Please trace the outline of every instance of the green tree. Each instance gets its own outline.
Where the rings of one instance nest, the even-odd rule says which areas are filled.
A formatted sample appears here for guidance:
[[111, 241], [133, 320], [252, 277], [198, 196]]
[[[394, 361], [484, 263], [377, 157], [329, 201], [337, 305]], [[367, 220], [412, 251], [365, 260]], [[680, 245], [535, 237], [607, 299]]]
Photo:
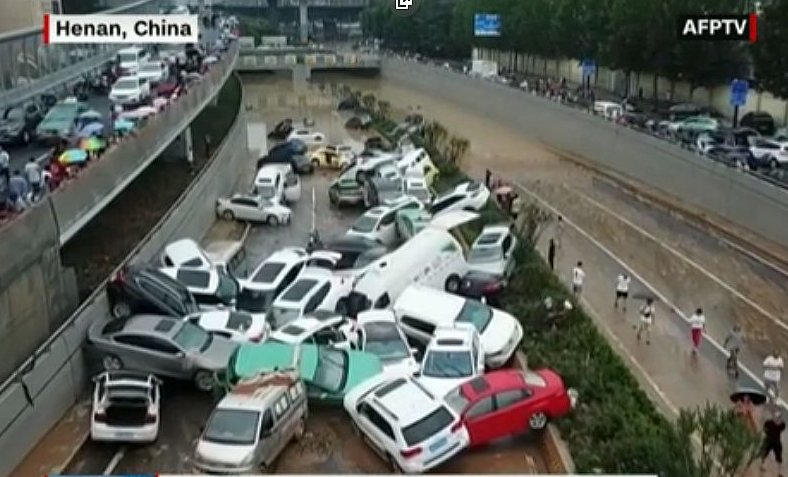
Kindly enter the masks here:
[[390, 118], [391, 106], [390, 102], [383, 100], [377, 102], [377, 111], [378, 119], [382, 121], [388, 121]]
[[445, 144], [443, 152], [444, 159], [450, 163], [458, 166], [462, 158], [467, 154], [470, 149], [470, 143], [467, 139], [454, 136], [452, 136]]
[[370, 114], [374, 114], [376, 108], [377, 102], [377, 98], [372, 93], [366, 93], [361, 98], [361, 103], [364, 107]]
[[783, 99], [788, 99], [788, 55], [786, 55], [786, 46], [788, 42], [788, 1], [781, 0], [766, 2], [758, 23], [758, 38], [752, 49], [755, 75], [760, 87]]

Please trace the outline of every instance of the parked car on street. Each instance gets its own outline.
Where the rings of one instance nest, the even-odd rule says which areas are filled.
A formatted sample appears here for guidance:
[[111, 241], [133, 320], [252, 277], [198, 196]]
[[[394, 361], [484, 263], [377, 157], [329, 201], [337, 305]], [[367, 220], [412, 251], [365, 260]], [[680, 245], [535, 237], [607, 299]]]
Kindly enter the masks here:
[[310, 129], [298, 128], [291, 131], [287, 138], [287, 141], [300, 140], [309, 147], [316, 147], [324, 145], [326, 142], [326, 137], [323, 133], [309, 130]]
[[139, 77], [145, 79], [152, 88], [159, 84], [166, 82], [169, 76], [169, 68], [164, 61], [149, 61], [149, 62], [142, 63], [138, 72]]
[[94, 385], [92, 403], [90, 434], [91, 440], [99, 442], [130, 443], [154, 443], [158, 437], [160, 425], [160, 381], [154, 375], [129, 371], [105, 371], [93, 378]]
[[187, 267], [161, 267], [160, 271], [178, 282], [183, 284], [194, 298], [200, 308], [204, 310], [231, 307], [235, 305], [240, 289], [238, 281], [229, 273], [215, 269], [199, 269]]
[[27, 145], [35, 138], [37, 126], [43, 119], [46, 112], [44, 106], [40, 103], [35, 101], [31, 101], [20, 105], [8, 108], [4, 111], [0, 123], [0, 144], [7, 145]]
[[387, 206], [395, 203], [404, 196], [403, 183], [402, 179], [398, 177], [392, 179], [380, 177], [371, 177], [366, 180], [364, 184], [364, 204], [366, 208], [382, 205]]
[[427, 207], [431, 204], [434, 198], [434, 195], [427, 184], [426, 180], [420, 177], [416, 177], [406, 176], [403, 182], [403, 194], [409, 196], [414, 197]]
[[458, 385], [463, 383], [484, 372], [485, 362], [484, 351], [481, 346], [479, 333], [471, 323], [455, 323], [454, 326], [447, 327], [441, 326], [437, 327], [425, 349], [420, 371], [417, 375], [418, 381], [423, 385], [434, 395], [442, 397]]
[[485, 207], [490, 197], [490, 191], [485, 185], [475, 181], [468, 181], [460, 184], [450, 191], [434, 199], [430, 205], [428, 210], [434, 216], [451, 211], [463, 210], [472, 211], [479, 211]]
[[415, 198], [410, 202], [394, 207], [382, 206], [374, 207], [368, 210], [355, 221], [345, 235], [351, 237], [362, 237], [370, 240], [377, 241], [388, 247], [393, 247], [399, 240], [397, 233], [395, 220], [397, 211], [407, 209], [419, 209], [423, 206]]
[[198, 472], [212, 474], [253, 474], [261, 472], [270, 472], [277, 458], [291, 440], [300, 440], [304, 435], [308, 409], [304, 383], [294, 370], [284, 370], [251, 377], [236, 384], [217, 404], [207, 421], [197, 442], [194, 457], [194, 466]]
[[763, 136], [771, 136], [775, 134], [776, 128], [774, 118], [769, 113], [762, 111], [752, 111], [744, 114], [739, 121], [740, 126], [754, 129]]
[[305, 265], [308, 255], [304, 249], [296, 247], [288, 247], [276, 251], [254, 268], [247, 278], [239, 280], [241, 291], [236, 306], [239, 309], [254, 313], [267, 312], [275, 300], [298, 276]]
[[292, 119], [286, 118], [279, 122], [266, 136], [270, 139], [281, 140], [285, 140], [293, 130]]
[[411, 375], [419, 371], [420, 367], [417, 357], [418, 350], [410, 346], [404, 333], [397, 324], [396, 319], [392, 311], [388, 310], [370, 310], [358, 314], [356, 318], [357, 327], [351, 336], [354, 348], [375, 355], [381, 360], [384, 371], [402, 375]]
[[544, 429], [550, 421], [563, 417], [574, 408], [578, 400], [578, 393], [574, 390], [565, 388], [561, 377], [551, 370], [522, 371], [513, 369], [489, 372], [460, 385], [446, 395], [445, 401], [454, 412], [460, 415], [472, 447], [486, 444], [497, 439], [519, 434], [527, 431]]
[[212, 269], [214, 265], [203, 248], [192, 239], [188, 238], [184, 238], [171, 243], [166, 246], [160, 257], [161, 266], [166, 267], [180, 267], [201, 268]]
[[371, 378], [382, 373], [381, 361], [375, 356], [365, 352], [306, 344], [294, 345], [270, 341], [259, 344], [249, 344], [241, 345], [231, 360], [228, 378], [232, 381], [280, 369], [298, 369], [301, 378], [306, 382], [308, 399], [331, 404], [341, 403], [345, 395], [357, 386]]
[[513, 316], [501, 310], [493, 308], [481, 302], [420, 285], [414, 284], [404, 290], [393, 305], [393, 309], [400, 325], [408, 336], [421, 343], [429, 343], [433, 336], [436, 328], [443, 326], [452, 326], [456, 323], [471, 323], [480, 334], [487, 367], [498, 368], [504, 365], [515, 352], [523, 336], [522, 326]]
[[330, 144], [319, 148], [310, 155], [310, 163], [316, 168], [326, 168], [341, 169], [346, 167], [353, 161], [355, 154], [350, 146], [346, 145], [338, 145]]
[[342, 236], [337, 238], [325, 240], [323, 244], [323, 250], [338, 253], [340, 257], [334, 266], [333, 271], [336, 273], [351, 270], [360, 270], [389, 252], [389, 248], [385, 246], [382, 242], [361, 237]]
[[457, 413], [410, 376], [396, 377], [382, 374], [359, 385], [344, 398], [344, 406], [351, 418], [357, 431], [364, 439], [383, 459], [387, 460], [395, 472], [408, 473], [423, 473], [445, 462], [467, 447], [469, 439]]
[[352, 279], [334, 275], [331, 271], [321, 268], [305, 267], [296, 280], [277, 297], [269, 311], [268, 320], [274, 330], [278, 329], [300, 317], [318, 310], [334, 311], [343, 315], [347, 315], [347, 296], [352, 287]]
[[306, 144], [299, 140], [292, 140], [281, 144], [279, 144], [271, 148], [266, 155], [260, 158], [257, 163], [258, 170], [264, 166], [270, 164], [289, 164], [296, 173], [303, 174], [309, 174], [313, 172], [314, 168], [306, 156], [307, 148]]
[[284, 224], [289, 224], [291, 220], [291, 210], [287, 206], [264, 199], [258, 195], [236, 194], [228, 198], [221, 198], [217, 200], [216, 210], [218, 216], [226, 220], [241, 220], [253, 222], [266, 223], [273, 226]]
[[140, 104], [146, 100], [151, 96], [151, 89], [150, 84], [147, 79], [138, 75], [132, 76], [122, 76], [113, 84], [108, 98], [114, 103], [125, 105], [135, 105]]
[[75, 131], [79, 115], [89, 110], [86, 104], [74, 98], [67, 98], [53, 106], [46, 114], [42, 121], [37, 126], [35, 135], [38, 142], [50, 145], [70, 138]]
[[750, 150], [755, 160], [758, 164], [762, 164], [774, 169], [785, 166], [788, 162], [788, 142], [782, 142], [765, 138], [752, 138], [751, 143]]
[[271, 334], [270, 341], [295, 345], [305, 343], [349, 349], [351, 345], [350, 337], [355, 326], [349, 319], [335, 312], [323, 310], [315, 310], [315, 311], [298, 318], [281, 327]]
[[461, 296], [474, 299], [481, 300], [493, 307], [499, 307], [501, 294], [508, 285], [507, 279], [500, 275], [471, 270], [464, 275], [461, 279], [459, 290], [455, 293]]
[[705, 116], [694, 116], [675, 122], [668, 123], [667, 130], [677, 136], [696, 135], [704, 132], [715, 131], [721, 126], [719, 120]]
[[214, 373], [227, 367], [229, 360], [237, 345], [228, 339], [212, 335], [194, 324], [176, 318], [153, 315], [136, 315], [126, 319], [97, 320], [88, 330], [87, 346], [90, 352], [99, 357], [103, 368], [108, 371], [126, 369], [152, 373], [160, 376], [193, 381], [197, 388], [204, 391], [210, 391], [215, 386]]
[[156, 313], [180, 318], [199, 311], [198, 304], [185, 285], [156, 269], [145, 265], [129, 265], [124, 267], [108, 281], [106, 288], [107, 298], [109, 303], [111, 315], [116, 318], [127, 318], [133, 314], [146, 313]]
[[356, 178], [354, 174], [343, 173], [330, 185], [328, 193], [330, 202], [335, 206], [350, 205], [358, 205], [364, 203], [364, 186]]
[[510, 277], [515, 268], [514, 253], [518, 244], [518, 239], [508, 224], [486, 225], [472, 245], [467, 259], [470, 270], [499, 275], [505, 278]]
[[224, 310], [208, 310], [186, 317], [187, 320], [210, 333], [239, 343], [252, 342], [261, 342], [267, 339], [270, 329], [265, 318], [265, 314], [256, 314], [226, 309]]

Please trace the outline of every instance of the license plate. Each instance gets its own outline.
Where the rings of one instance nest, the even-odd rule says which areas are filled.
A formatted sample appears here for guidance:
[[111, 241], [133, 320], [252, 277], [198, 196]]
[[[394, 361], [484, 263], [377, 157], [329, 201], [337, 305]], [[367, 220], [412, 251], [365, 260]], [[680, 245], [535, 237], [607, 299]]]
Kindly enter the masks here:
[[132, 438], [134, 434], [130, 432], [116, 432], [115, 434], [116, 438], [121, 439], [125, 439]]
[[446, 438], [442, 438], [429, 446], [429, 451], [434, 452], [438, 450], [444, 446], [446, 444], [447, 440]]

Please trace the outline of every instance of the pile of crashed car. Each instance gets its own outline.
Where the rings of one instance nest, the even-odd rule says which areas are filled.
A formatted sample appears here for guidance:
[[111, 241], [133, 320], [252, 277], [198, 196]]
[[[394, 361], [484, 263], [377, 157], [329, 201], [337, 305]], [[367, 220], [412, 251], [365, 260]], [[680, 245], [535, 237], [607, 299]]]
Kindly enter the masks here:
[[[359, 155], [346, 146], [326, 144], [325, 135], [308, 128], [287, 130], [285, 145], [297, 141], [311, 168], [338, 169], [328, 193], [333, 206], [362, 205], [365, 210], [343, 236], [327, 239], [314, 238], [307, 247], [285, 246], [253, 266], [243, 279], [232, 274], [247, 257], [241, 242], [218, 242], [204, 248], [188, 238], [167, 245], [155, 264], [125, 266], [106, 286], [111, 316], [89, 328], [88, 347], [106, 371], [96, 378], [91, 434], [95, 440], [153, 442], [159, 430], [159, 378], [191, 380], [198, 389], [221, 395], [199, 438], [192, 463], [202, 473], [251, 473], [269, 469], [288, 442], [304, 436], [309, 404], [343, 405], [356, 432], [397, 471], [415, 473], [430, 470], [470, 447], [531, 430], [538, 430], [572, 410], [578, 397], [553, 370], [519, 370], [509, 366], [524, 334], [518, 319], [494, 305], [515, 268], [514, 254], [518, 241], [509, 224], [487, 225], [469, 247], [455, 228], [478, 218], [491, 194], [483, 184], [470, 180], [435, 198], [431, 187], [439, 172], [426, 151], [403, 144], [396, 150], [382, 151], [380, 139], [371, 139]], [[280, 160], [262, 160], [253, 186], [255, 193], [218, 200], [217, 212], [221, 218], [284, 224], [291, 220], [287, 202], [298, 200], [300, 186], [291, 152]]]

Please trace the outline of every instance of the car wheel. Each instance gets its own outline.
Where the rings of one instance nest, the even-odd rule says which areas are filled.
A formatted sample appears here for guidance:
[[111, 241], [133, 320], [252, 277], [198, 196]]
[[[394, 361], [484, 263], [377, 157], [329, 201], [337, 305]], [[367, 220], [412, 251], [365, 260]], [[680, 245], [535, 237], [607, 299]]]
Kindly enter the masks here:
[[123, 362], [118, 357], [114, 355], [109, 354], [102, 357], [102, 368], [106, 371], [115, 371], [123, 369]]
[[305, 419], [301, 418], [296, 425], [296, 428], [294, 432], [294, 439], [298, 441], [300, 441], [303, 437], [305, 433]]
[[114, 303], [111, 311], [114, 318], [120, 319], [125, 318], [131, 315], [131, 308], [129, 304], [123, 301], [119, 301]]
[[222, 213], [222, 217], [226, 220], [230, 221], [235, 219], [235, 217], [234, 213], [230, 210], [226, 210]]
[[779, 168], [779, 164], [777, 160], [774, 158], [770, 158], [768, 163], [771, 169], [775, 170]]
[[529, 417], [529, 427], [533, 430], [541, 430], [545, 428], [547, 424], [548, 420], [547, 415], [543, 412], [536, 412]]
[[447, 279], [445, 283], [445, 290], [450, 293], [457, 293], [460, 287], [460, 283], [461, 281], [459, 276], [455, 275], [450, 275]]
[[269, 215], [266, 220], [267, 225], [276, 226], [279, 224], [279, 221], [277, 217], [273, 215]]
[[213, 374], [209, 371], [205, 370], [200, 370], [195, 373], [194, 378], [194, 382], [196, 387], [201, 391], [208, 392], [213, 390], [215, 383]]
[[348, 306], [347, 299], [343, 298], [337, 302], [335, 309], [335, 312], [343, 316], [348, 316], [349, 309]]

